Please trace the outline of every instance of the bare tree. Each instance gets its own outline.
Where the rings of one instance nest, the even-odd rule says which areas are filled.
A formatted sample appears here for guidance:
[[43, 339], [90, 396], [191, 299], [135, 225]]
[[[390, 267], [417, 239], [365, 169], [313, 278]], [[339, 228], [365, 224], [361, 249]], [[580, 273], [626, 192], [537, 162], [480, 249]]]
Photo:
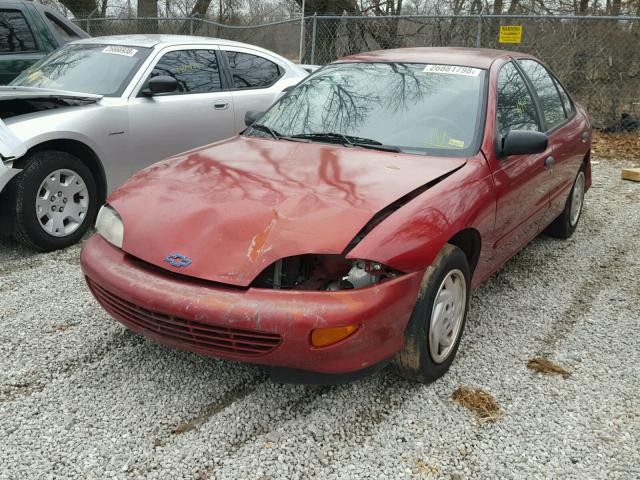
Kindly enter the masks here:
[[138, 0], [137, 7], [137, 17], [143, 17], [152, 18], [154, 19], [138, 20], [138, 30], [142, 33], [158, 33], [158, 23], [157, 19], [158, 15], [158, 0]]

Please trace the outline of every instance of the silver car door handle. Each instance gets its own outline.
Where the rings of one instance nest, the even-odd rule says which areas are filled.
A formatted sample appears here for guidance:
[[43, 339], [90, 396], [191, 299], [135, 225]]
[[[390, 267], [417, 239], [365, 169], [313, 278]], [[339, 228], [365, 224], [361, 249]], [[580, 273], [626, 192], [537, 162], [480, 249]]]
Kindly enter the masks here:
[[223, 110], [228, 108], [228, 102], [220, 101], [215, 101], [214, 104], [214, 108], [217, 110]]
[[552, 167], [554, 163], [554, 158], [551, 156], [549, 156], [545, 158], [544, 162], [545, 168], [550, 168]]

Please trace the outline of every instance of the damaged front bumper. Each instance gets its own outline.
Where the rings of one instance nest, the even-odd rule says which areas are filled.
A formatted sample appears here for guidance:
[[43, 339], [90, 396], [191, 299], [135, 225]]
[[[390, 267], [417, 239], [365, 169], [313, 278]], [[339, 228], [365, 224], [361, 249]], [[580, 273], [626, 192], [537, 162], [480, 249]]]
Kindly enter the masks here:
[[13, 168], [13, 161], [23, 156], [26, 152], [26, 148], [22, 141], [20, 141], [6, 125], [0, 119], [0, 193], [3, 190], [10, 180], [18, 174], [21, 170]]
[[[308, 291], [234, 288], [175, 274], [139, 261], [95, 235], [84, 246], [81, 256], [82, 267], [92, 293], [110, 314], [130, 329], [164, 344], [202, 354], [270, 366], [275, 380], [305, 383], [341, 383], [358, 377], [358, 373], [371, 373], [386, 363], [403, 345], [405, 328], [413, 310], [422, 277], [420, 272], [410, 273], [384, 283], [361, 289], [338, 291]], [[335, 327], [354, 323], [360, 326], [352, 335], [332, 345], [318, 348], [311, 345], [311, 331], [318, 328]], [[314, 375], [320, 377], [319, 382], [314, 381]]]
[[2, 162], [0, 165], [0, 192], [2, 192], [5, 187], [13, 177], [22, 171], [19, 169], [12, 168], [12, 162]]

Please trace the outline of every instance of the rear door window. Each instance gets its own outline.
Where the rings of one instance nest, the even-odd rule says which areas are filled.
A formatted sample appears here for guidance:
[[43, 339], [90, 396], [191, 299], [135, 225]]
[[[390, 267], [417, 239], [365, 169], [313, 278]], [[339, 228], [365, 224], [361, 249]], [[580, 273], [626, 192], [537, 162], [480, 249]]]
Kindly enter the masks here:
[[226, 51], [230, 70], [232, 75], [233, 87], [237, 89], [254, 88], [265, 88], [270, 86], [276, 82], [282, 73], [280, 67], [271, 61], [259, 56], [241, 52]]
[[539, 131], [539, 123], [537, 117], [535, 105], [532, 97], [525, 81], [513, 63], [509, 62], [502, 67], [498, 76], [497, 93], [497, 119], [499, 131], [503, 137], [511, 130], [520, 130]]
[[525, 59], [517, 61], [531, 82], [540, 102], [544, 119], [545, 129], [550, 130], [564, 122], [566, 118], [564, 106], [557, 88], [551, 76], [544, 66], [534, 60]]
[[216, 54], [215, 50], [193, 49], [189, 50], [179, 50], [169, 52], [163, 55], [154, 68], [149, 78], [162, 75], [172, 77], [176, 79], [178, 83], [178, 91], [183, 94], [205, 93], [218, 91], [221, 90], [221, 78]]
[[563, 87], [557, 80], [558, 79], [553, 78], [554, 83], [557, 88], [564, 107], [566, 116], [571, 117], [574, 111], [572, 102], [566, 91]]
[[17, 10], [0, 10], [0, 53], [12, 53], [37, 51], [37, 45], [30, 29], [22, 13]]

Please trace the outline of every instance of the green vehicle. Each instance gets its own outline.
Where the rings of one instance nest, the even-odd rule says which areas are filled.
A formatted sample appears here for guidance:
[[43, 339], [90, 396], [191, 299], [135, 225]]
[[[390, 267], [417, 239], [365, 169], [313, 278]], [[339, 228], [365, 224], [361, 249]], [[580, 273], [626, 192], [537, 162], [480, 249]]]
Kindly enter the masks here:
[[0, 85], [9, 83], [21, 72], [37, 61], [68, 42], [88, 37], [88, 34], [68, 20], [54, 11], [44, 6], [30, 1], [10, 0], [0, 0]]

